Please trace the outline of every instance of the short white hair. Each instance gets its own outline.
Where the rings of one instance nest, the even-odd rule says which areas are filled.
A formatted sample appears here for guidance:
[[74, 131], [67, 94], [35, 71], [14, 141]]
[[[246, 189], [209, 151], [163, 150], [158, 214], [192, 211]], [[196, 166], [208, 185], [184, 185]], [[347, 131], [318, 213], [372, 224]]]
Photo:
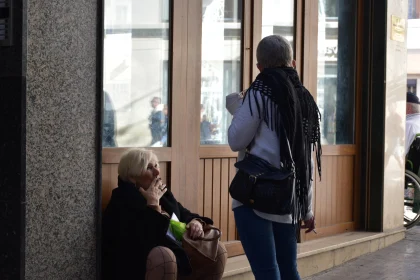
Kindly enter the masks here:
[[158, 164], [158, 159], [156, 155], [152, 151], [141, 148], [131, 148], [123, 153], [120, 160], [118, 167], [118, 173], [121, 179], [128, 182], [130, 178], [136, 178], [142, 175], [147, 169], [149, 163]]
[[293, 55], [293, 51], [292, 47], [287, 39], [281, 36], [277, 35], [271, 35], [262, 39], [259, 43], [256, 51], [257, 61], [260, 66], [264, 68], [270, 68], [288, 66], [292, 66]]

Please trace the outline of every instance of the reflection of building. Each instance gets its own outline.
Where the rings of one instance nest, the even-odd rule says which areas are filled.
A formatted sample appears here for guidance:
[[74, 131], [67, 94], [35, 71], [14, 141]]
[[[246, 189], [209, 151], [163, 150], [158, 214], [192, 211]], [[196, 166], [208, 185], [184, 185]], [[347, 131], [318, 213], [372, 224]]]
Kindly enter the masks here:
[[317, 94], [317, 101], [322, 118], [322, 126], [321, 131], [322, 139], [322, 143], [329, 144], [336, 143], [336, 114], [335, 114], [337, 91], [337, 69], [338, 47], [338, 20], [337, 11], [334, 9], [325, 9], [326, 5], [320, 5], [320, 10], [318, 24], [318, 59]]
[[[143, 0], [134, 1], [128, 0], [122, 1], [106, 0], [105, 5], [105, 28], [104, 51], [104, 88], [109, 94], [111, 99], [114, 104], [117, 122], [116, 126], [116, 137], [120, 146], [148, 146], [151, 140], [151, 135], [148, 129], [148, 117], [152, 109], [150, 103], [153, 97], [157, 96], [161, 98], [163, 103], [167, 105], [168, 97], [168, 65], [169, 37], [170, 33], [168, 20], [169, 16], [169, 1], [151, 1]], [[149, 13], [150, 9], [160, 13]]]
[[[210, 125], [211, 135], [201, 135], [202, 140], [200, 144], [227, 144], [227, 136], [226, 132], [231, 118], [229, 114], [225, 109], [225, 100], [224, 96], [230, 93], [240, 91], [241, 59], [241, 36], [242, 4], [237, 1], [211, 0], [213, 1], [205, 1], [203, 6], [202, 37], [201, 98], [201, 103], [208, 122]], [[206, 126], [206, 122], [201, 124]]]

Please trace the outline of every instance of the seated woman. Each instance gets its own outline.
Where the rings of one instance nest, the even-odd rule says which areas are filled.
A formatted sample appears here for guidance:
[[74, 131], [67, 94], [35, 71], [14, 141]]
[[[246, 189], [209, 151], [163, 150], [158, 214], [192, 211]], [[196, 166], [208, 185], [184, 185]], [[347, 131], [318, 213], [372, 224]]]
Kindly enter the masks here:
[[103, 263], [103, 279], [122, 279], [126, 280], [137, 279], [178, 279], [221, 279], [227, 257], [227, 252], [223, 245], [219, 242], [218, 255], [215, 263], [204, 267], [192, 267], [189, 258], [182, 247], [181, 243], [174, 238], [172, 233], [168, 230], [171, 218], [187, 224], [188, 232], [191, 238], [195, 239], [203, 235], [203, 224], [214, 224], [211, 219], [192, 213], [181, 205], [163, 183], [159, 175], [159, 166], [157, 156], [151, 151], [137, 148], [126, 151], [121, 158], [118, 168], [118, 187], [113, 190], [111, 200], [103, 215], [103, 235], [102, 239]]

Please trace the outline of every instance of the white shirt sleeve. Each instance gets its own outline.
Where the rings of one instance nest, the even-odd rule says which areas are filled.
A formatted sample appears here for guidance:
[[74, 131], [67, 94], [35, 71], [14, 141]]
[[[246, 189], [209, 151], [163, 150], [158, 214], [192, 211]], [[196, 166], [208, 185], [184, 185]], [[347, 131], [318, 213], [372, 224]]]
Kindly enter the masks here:
[[[232, 151], [238, 151], [246, 149], [253, 139], [257, 132], [259, 126], [261, 122], [258, 112], [262, 110], [262, 104], [263, 98], [260, 93], [249, 90], [241, 106], [234, 111], [234, 115], [231, 124], [228, 130], [228, 141]], [[257, 107], [257, 100], [259, 105], [260, 108]]]

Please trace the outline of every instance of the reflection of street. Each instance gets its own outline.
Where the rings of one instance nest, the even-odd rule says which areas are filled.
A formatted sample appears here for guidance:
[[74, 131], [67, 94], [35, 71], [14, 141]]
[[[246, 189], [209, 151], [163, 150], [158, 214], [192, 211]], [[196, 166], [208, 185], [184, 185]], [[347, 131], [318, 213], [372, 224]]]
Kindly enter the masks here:
[[103, 147], [116, 147], [118, 146], [116, 140], [116, 127], [115, 129], [116, 121], [116, 113], [111, 99], [109, 95], [105, 90], [104, 93], [104, 101], [103, 130], [102, 143]]
[[241, 63], [241, 27], [242, 7], [239, 0], [228, 1], [222, 0], [209, 0], [203, 2], [202, 37], [201, 101], [200, 144], [227, 144], [227, 130], [231, 119], [225, 109], [225, 96], [230, 93], [240, 91]]

